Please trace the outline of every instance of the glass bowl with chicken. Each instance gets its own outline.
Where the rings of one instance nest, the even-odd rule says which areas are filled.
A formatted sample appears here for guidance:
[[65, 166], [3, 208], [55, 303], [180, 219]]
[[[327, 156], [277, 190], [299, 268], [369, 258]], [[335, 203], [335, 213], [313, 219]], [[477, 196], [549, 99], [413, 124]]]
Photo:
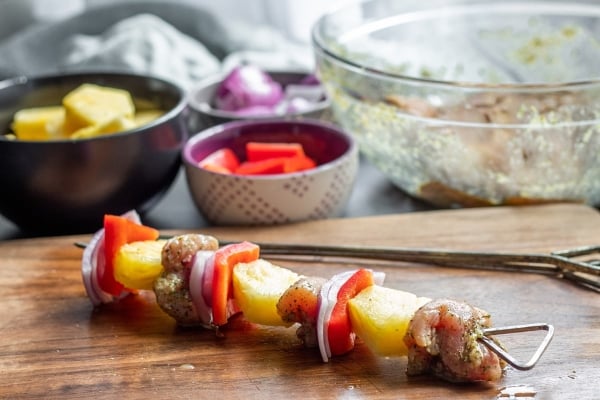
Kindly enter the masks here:
[[600, 5], [590, 1], [538, 1], [426, 0], [418, 3], [374, 0], [351, 5], [321, 17], [313, 29], [313, 40], [319, 76], [329, 93], [333, 115], [356, 138], [362, 153], [396, 185], [408, 193], [440, 207], [503, 205], [566, 201], [600, 205], [600, 160], [597, 156], [600, 146], [600, 81], [596, 67], [600, 61], [600, 49], [596, 27], [600, 14]]

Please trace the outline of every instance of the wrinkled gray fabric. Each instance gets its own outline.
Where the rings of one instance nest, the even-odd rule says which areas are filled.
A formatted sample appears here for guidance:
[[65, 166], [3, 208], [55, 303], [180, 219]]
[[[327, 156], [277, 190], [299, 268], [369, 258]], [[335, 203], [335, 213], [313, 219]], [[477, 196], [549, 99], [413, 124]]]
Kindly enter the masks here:
[[128, 70], [137, 71], [175, 81], [184, 87], [188, 87], [207, 76], [220, 71], [220, 61], [213, 55], [198, 41], [180, 32], [159, 18], [151, 14], [139, 14], [116, 23], [103, 34], [95, 36], [77, 34], [68, 38], [65, 44], [66, 50], [61, 65], [70, 70], [87, 70], [100, 68], [110, 70]]
[[207, 10], [187, 4], [151, 1], [97, 6], [66, 20], [37, 25], [26, 29], [0, 43], [0, 78], [22, 75], [30, 76], [69, 71], [100, 70], [132, 71], [156, 75], [188, 86], [215, 72], [224, 65], [239, 62], [243, 59], [252, 58], [274, 66], [308, 67], [312, 62], [310, 52], [292, 44], [276, 31], [267, 27], [250, 26], [242, 21], [221, 21]]

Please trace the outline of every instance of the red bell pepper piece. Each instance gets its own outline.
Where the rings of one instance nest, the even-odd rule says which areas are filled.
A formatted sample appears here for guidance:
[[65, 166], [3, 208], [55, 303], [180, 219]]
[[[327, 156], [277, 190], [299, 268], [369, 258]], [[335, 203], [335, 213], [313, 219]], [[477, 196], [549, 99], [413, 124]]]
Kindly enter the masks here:
[[316, 164], [314, 160], [305, 155], [302, 145], [298, 143], [279, 143], [257, 142], [248, 142], [246, 145], [246, 161], [241, 162], [230, 148], [222, 148], [210, 154], [202, 160], [198, 162], [199, 166], [210, 171], [222, 173], [234, 173], [244, 175], [255, 175], [278, 174], [296, 172], [316, 167]]
[[234, 171], [236, 174], [247, 175], [257, 175], [276, 174], [297, 172], [308, 169], [314, 168], [316, 165], [315, 161], [306, 156], [296, 156], [292, 157], [284, 157], [274, 158], [257, 161], [250, 161], [242, 162], [238, 168]]
[[273, 158], [257, 161], [250, 161], [242, 162], [238, 168], [234, 171], [236, 174], [247, 175], [256, 175], [275, 174], [279, 174], [284, 173], [284, 168], [285, 158]]
[[212, 171], [226, 173], [231, 173], [235, 171], [238, 167], [240, 163], [239, 159], [233, 151], [229, 148], [223, 148], [213, 152], [203, 159], [198, 162], [198, 165], [201, 167]]
[[352, 350], [354, 346], [355, 336], [353, 333], [347, 305], [348, 301], [364, 289], [374, 284], [374, 280], [372, 271], [367, 269], [358, 269], [342, 286], [338, 292], [336, 305], [334, 307], [330, 319], [327, 324], [327, 334], [330, 350], [332, 355], [340, 355]]
[[284, 164], [284, 172], [286, 173], [297, 172], [309, 169], [316, 167], [316, 162], [312, 159], [306, 156], [295, 156], [297, 157], [292, 157], [285, 159]]
[[284, 143], [254, 142], [248, 142], [246, 145], [246, 157], [248, 161], [260, 161], [274, 158], [303, 156], [305, 155], [303, 147], [300, 143]]
[[125, 244], [137, 241], [150, 240], [158, 239], [159, 231], [153, 228], [139, 224], [120, 216], [108, 214], [104, 216], [104, 244], [105, 266], [102, 276], [98, 276], [100, 286], [102, 290], [115, 296], [119, 296], [124, 288], [124, 286], [114, 278], [114, 263], [115, 257], [120, 247]]
[[212, 292], [212, 301], [213, 325], [220, 326], [226, 324], [228, 319], [227, 310], [227, 304], [229, 299], [233, 297], [233, 289], [232, 276], [234, 267], [239, 263], [244, 262], [246, 263], [251, 262], [259, 258], [260, 249], [258, 245], [246, 241], [232, 244], [221, 247], [215, 253]]

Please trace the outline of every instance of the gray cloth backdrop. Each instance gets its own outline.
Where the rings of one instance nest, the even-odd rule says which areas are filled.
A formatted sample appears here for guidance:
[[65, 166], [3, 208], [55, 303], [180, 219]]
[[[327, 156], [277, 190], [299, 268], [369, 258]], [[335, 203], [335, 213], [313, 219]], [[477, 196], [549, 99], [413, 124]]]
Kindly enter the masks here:
[[175, 81], [188, 88], [207, 76], [229, 68], [242, 61], [255, 63], [265, 68], [310, 70], [314, 64], [309, 46], [291, 42], [276, 30], [265, 26], [251, 26], [242, 21], [222, 21], [206, 10], [187, 4], [153, 1], [127, 4], [114, 4], [92, 8], [69, 19], [34, 26], [10, 37], [0, 44], [0, 78], [22, 75], [32, 76], [70, 71], [101, 70], [130, 71], [151, 74]]

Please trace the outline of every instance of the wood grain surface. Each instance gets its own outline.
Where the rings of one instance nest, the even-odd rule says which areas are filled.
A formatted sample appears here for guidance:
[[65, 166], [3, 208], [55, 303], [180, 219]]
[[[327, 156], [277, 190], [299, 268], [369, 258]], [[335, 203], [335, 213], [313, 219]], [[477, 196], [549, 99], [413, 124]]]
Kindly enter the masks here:
[[[81, 250], [72, 243], [91, 239], [89, 235], [0, 242], [0, 398], [97, 398], [166, 398], [170, 399], [213, 398], [233, 399], [328, 398], [426, 399], [439, 398], [476, 399], [504, 399], [513, 391], [518, 399], [596, 399], [600, 391], [600, 295], [551, 276], [430, 266], [407, 263], [381, 263], [370, 267], [387, 272], [385, 285], [431, 297], [452, 297], [488, 309], [497, 325], [549, 322], [557, 329], [552, 343], [536, 367], [525, 373], [508, 368], [501, 383], [455, 385], [430, 377], [408, 378], [405, 374], [406, 358], [377, 358], [360, 342], [352, 353], [323, 363], [317, 350], [304, 350], [295, 339], [294, 329], [260, 327], [236, 317], [224, 331], [223, 338], [201, 329], [179, 327], [155, 305], [152, 293], [145, 293], [94, 309], [85, 294], [80, 275]], [[349, 219], [329, 220], [257, 229], [214, 228], [205, 230], [221, 239], [305, 243], [352, 244], [469, 250], [544, 252], [600, 243], [600, 216], [596, 210], [580, 205], [547, 205], [515, 208], [504, 207], [418, 213]], [[310, 262], [277, 262], [302, 273], [328, 276], [364, 264], [336, 263], [314, 260]], [[501, 337], [511, 353], [520, 359], [528, 358], [544, 333], [538, 332]]]

